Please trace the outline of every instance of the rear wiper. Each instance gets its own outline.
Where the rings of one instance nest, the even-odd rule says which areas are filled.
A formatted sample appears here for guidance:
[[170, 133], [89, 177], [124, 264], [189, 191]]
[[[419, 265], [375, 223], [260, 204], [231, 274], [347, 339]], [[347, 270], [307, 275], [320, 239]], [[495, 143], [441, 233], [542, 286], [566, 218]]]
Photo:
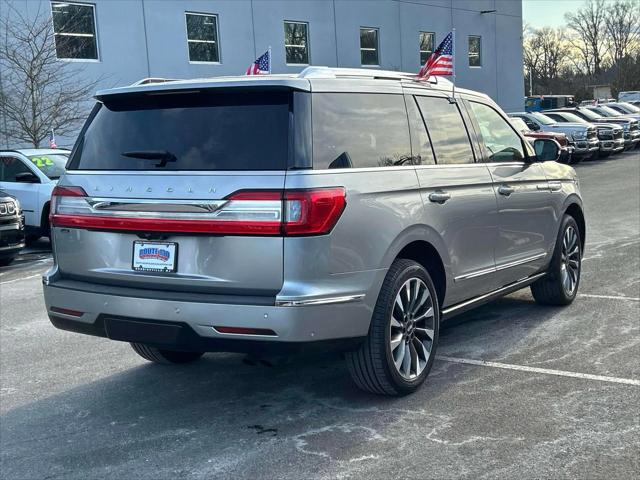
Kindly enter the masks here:
[[177, 160], [176, 156], [172, 153], [168, 151], [164, 150], [144, 150], [140, 151], [132, 151], [122, 152], [121, 155], [126, 157], [133, 158], [145, 159], [150, 160], [160, 160], [160, 162], [154, 165], [157, 167], [165, 167], [168, 162], [176, 162]]

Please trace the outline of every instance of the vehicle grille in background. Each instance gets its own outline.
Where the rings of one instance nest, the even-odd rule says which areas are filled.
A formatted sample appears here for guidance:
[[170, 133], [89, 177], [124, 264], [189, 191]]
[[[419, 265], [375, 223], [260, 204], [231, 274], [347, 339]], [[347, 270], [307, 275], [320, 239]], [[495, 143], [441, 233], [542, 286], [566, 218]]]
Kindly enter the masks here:
[[589, 129], [587, 134], [587, 138], [589, 139], [593, 139], [597, 138], [598, 135], [596, 130], [595, 128], [593, 129]]
[[623, 130], [621, 129], [617, 129], [613, 131], [613, 135], [614, 139], [619, 139], [623, 137]]
[[630, 131], [634, 131], [639, 129], [638, 121], [630, 124]]
[[601, 140], [612, 140], [614, 139], [613, 130], [611, 129], [601, 129], [603, 130], [598, 130], [598, 138]]

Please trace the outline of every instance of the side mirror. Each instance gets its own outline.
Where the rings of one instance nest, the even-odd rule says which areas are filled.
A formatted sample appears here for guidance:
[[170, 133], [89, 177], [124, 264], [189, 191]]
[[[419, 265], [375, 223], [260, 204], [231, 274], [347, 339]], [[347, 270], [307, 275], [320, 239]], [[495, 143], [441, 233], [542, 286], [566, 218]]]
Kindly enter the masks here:
[[560, 147], [557, 141], [550, 139], [536, 139], [533, 144], [536, 155], [537, 161], [558, 161], [560, 154]]
[[19, 173], [15, 175], [15, 181], [21, 183], [40, 183], [40, 179], [34, 174], [31, 172], [22, 172], [24, 173]]

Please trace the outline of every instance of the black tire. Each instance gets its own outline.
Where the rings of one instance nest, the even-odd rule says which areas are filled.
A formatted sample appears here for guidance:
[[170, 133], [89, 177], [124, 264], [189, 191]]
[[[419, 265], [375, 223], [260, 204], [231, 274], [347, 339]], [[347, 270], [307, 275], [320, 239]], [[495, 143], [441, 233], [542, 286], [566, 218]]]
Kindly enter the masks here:
[[0, 257], [0, 266], [7, 266], [13, 262], [15, 258], [15, 256], [9, 256], [7, 257]]
[[581, 156], [573, 156], [573, 154], [569, 163], [571, 165], [575, 165], [580, 163], [583, 159], [583, 157]]
[[[559, 231], [553, 256], [549, 266], [547, 275], [531, 285], [531, 291], [534, 298], [538, 304], [549, 305], [567, 305], [573, 302], [577, 294], [580, 280], [582, 253], [582, 245], [580, 235], [580, 231], [574, 218], [565, 214]], [[577, 236], [577, 273], [574, 288], [569, 292], [563, 282], [563, 269], [568, 272], [567, 263], [563, 257], [563, 242], [568, 229], [572, 228]]]
[[201, 358], [204, 352], [175, 351], [160, 349], [139, 343], [130, 343], [130, 344], [134, 351], [147, 360], [157, 363], [166, 365], [171, 364], [179, 364], [192, 362]]
[[26, 234], [25, 243], [28, 245], [30, 245], [34, 243], [40, 239], [42, 235], [38, 234], [28, 234], [27, 236]]
[[599, 158], [602, 159], [608, 158], [611, 154], [610, 150], [605, 152], [600, 152], [599, 154]]
[[[358, 351], [349, 352], [345, 355], [349, 371], [356, 385], [363, 390], [374, 393], [393, 396], [401, 396], [414, 392], [426, 379], [434, 361], [438, 339], [440, 314], [438, 300], [434, 285], [427, 271], [415, 261], [404, 259], [398, 259], [391, 266], [384, 280], [373, 314], [368, 335]], [[411, 278], [416, 278], [422, 281], [429, 291], [433, 313], [433, 332], [430, 353], [426, 365], [414, 379], [410, 380], [405, 379], [394, 365], [390, 342], [391, 328], [391, 318], [398, 293], [403, 285]]]

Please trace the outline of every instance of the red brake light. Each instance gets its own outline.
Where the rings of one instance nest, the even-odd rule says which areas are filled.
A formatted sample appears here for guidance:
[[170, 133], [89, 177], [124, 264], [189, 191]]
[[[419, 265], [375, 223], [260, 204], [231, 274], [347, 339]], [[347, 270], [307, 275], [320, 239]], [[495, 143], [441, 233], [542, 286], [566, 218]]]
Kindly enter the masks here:
[[137, 216], [132, 210], [102, 209], [93, 203], [81, 187], [56, 187], [52, 194], [50, 224], [55, 227], [126, 231], [204, 233], [227, 235], [281, 236], [319, 235], [329, 233], [339, 219], [346, 205], [346, 195], [344, 187], [302, 190], [263, 190], [239, 191], [227, 197], [217, 209], [205, 214], [194, 212], [190, 215], [174, 214], [170, 211], [142, 211]]
[[284, 192], [285, 204], [285, 217], [283, 227], [283, 233], [288, 236], [317, 235], [329, 233], [340, 217], [346, 205], [346, 193], [343, 187], [308, 190], [290, 190]]

